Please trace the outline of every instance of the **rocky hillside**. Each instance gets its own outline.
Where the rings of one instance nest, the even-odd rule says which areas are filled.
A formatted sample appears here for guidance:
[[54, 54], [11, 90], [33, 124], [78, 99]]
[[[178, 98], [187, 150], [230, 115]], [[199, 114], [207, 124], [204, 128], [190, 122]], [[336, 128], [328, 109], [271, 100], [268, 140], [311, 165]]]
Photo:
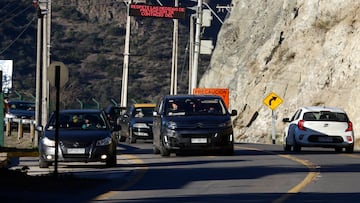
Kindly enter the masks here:
[[[355, 134], [359, 135], [360, 129], [360, 108], [356, 105], [360, 104], [360, 83], [358, 79], [360, 71], [360, 48], [357, 44], [360, 40], [360, 2], [356, 0], [339, 1], [335, 0], [273, 0], [269, 1], [259, 0], [232, 0], [233, 6], [230, 17], [226, 21], [221, 30], [218, 37], [218, 43], [212, 56], [211, 67], [202, 78], [200, 83], [200, 87], [230, 87], [231, 108], [238, 109], [240, 113], [234, 122], [236, 129], [236, 137], [238, 141], [269, 143], [271, 139], [271, 110], [263, 104], [263, 100], [271, 91], [283, 98], [283, 103], [275, 109], [276, 121], [276, 130], [278, 138], [282, 135], [284, 126], [281, 121], [283, 117], [290, 117], [298, 107], [306, 105], [319, 105], [340, 107], [347, 111], [354, 124]], [[251, 118], [258, 113], [258, 117], [250, 124]]]

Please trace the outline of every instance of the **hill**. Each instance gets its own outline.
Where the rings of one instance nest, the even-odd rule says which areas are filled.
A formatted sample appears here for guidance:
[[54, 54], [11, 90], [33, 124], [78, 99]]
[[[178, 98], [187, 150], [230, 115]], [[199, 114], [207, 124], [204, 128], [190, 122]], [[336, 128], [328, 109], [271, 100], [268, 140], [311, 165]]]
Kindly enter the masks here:
[[[52, 1], [51, 42], [51, 61], [62, 61], [70, 69], [69, 81], [61, 91], [61, 108], [80, 107], [79, 100], [87, 107], [95, 107], [97, 101], [102, 108], [109, 104], [120, 102], [126, 18], [126, 5], [122, 1], [106, 0], [102, 1], [94, 0], [87, 1], [83, 0]], [[130, 59], [129, 65], [128, 98], [129, 103], [149, 101], [156, 101], [159, 96], [170, 93], [170, 79], [171, 69], [173, 21], [169, 19], [132, 17], [131, 24]], [[0, 60], [14, 60], [13, 87], [10, 97], [20, 97], [24, 99], [34, 99], [35, 92], [36, 48], [37, 22], [36, 8], [29, 1], [23, 0], [2, 0], [0, 4], [0, 13], [2, 17], [0, 29]], [[187, 18], [180, 21], [179, 31], [178, 82], [178, 93], [188, 93], [188, 63], [189, 17], [191, 13], [187, 13]], [[217, 33], [220, 27], [219, 23], [215, 21], [210, 31], [204, 30], [203, 37], [216, 39]], [[200, 58], [199, 79], [210, 63], [210, 56], [203, 54]], [[181, 6], [190, 6], [194, 4], [189, 1], [181, 1]], [[149, 4], [158, 5], [156, 1], [148, 1]], [[209, 1], [210, 5], [214, 6], [216, 2]]]

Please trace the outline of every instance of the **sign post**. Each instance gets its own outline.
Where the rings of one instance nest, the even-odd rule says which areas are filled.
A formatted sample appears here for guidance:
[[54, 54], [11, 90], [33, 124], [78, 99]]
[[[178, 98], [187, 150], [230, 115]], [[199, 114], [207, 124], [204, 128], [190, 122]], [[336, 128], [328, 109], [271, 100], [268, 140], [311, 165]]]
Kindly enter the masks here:
[[272, 143], [275, 144], [275, 116], [274, 111], [283, 101], [279, 96], [272, 92], [263, 100], [263, 102], [264, 104], [269, 107], [272, 111]]
[[59, 113], [60, 87], [63, 87], [68, 80], [68, 68], [61, 62], [54, 62], [50, 65], [49, 69], [48, 74], [49, 83], [56, 88], [56, 107], [55, 114], [56, 118], [55, 137], [55, 155], [54, 170], [54, 174], [57, 178], [58, 172], [58, 158], [59, 148], [58, 150], [59, 144]]

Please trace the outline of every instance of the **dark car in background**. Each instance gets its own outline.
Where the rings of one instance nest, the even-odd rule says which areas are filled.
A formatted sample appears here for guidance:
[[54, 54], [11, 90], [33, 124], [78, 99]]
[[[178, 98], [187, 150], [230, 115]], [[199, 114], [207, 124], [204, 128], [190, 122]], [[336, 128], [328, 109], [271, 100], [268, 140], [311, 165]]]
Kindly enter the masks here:
[[[70, 109], [68, 110], [63, 110], [59, 112], [59, 127], [58, 158], [58, 162], [105, 162], [107, 167], [111, 167], [116, 165], [116, 152], [117, 138], [113, 132], [113, 130], [108, 121], [104, 112], [96, 109]], [[56, 121], [56, 114], [52, 112], [47, 125], [43, 128], [37, 125], [37, 129], [42, 133], [39, 140], [39, 168], [46, 168], [55, 161], [55, 143]]]
[[5, 123], [9, 122], [13, 125], [17, 125], [20, 121], [24, 124], [34, 124], [35, 118], [35, 102], [30, 101], [16, 100], [9, 100], [7, 108], [7, 112], [5, 112], [5, 116], [4, 119]]
[[118, 118], [118, 123], [121, 129], [120, 134], [120, 141], [126, 141], [126, 139], [128, 143], [136, 143], [138, 139], [148, 140], [153, 138], [152, 128], [153, 120], [153, 112], [155, 108], [156, 104], [150, 103], [137, 103], [139, 104], [134, 104], [129, 107], [125, 114]]
[[238, 111], [232, 110], [230, 114], [223, 100], [220, 96], [212, 95], [167, 95], [162, 98], [157, 105], [154, 112], [153, 131], [154, 136], [153, 141], [153, 152], [156, 154], [160, 153], [163, 156], [169, 156], [172, 152], [177, 153], [188, 151], [196, 151], [200, 152], [207, 151], [215, 151], [225, 155], [232, 155], [234, 152], [234, 138], [231, 117], [236, 115]]
[[108, 105], [105, 109], [104, 107], [104, 111], [109, 121], [112, 126], [116, 123], [119, 116], [123, 115], [126, 111], [126, 107], [115, 106], [113, 105]]

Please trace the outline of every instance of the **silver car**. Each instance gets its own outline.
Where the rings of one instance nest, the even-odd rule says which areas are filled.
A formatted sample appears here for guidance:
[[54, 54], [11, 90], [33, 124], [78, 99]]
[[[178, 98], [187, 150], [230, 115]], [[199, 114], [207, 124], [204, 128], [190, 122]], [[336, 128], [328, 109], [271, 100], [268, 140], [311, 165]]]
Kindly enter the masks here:
[[284, 129], [283, 146], [285, 151], [291, 151], [291, 150], [299, 152], [302, 147], [319, 147], [334, 148], [336, 152], [341, 152], [344, 148], [346, 152], [351, 153], [354, 151], [354, 137], [353, 126], [346, 113], [343, 109], [332, 107], [311, 106], [309, 107], [303, 107], [297, 110], [290, 120], [290, 118], [284, 118], [283, 121], [289, 124]]

